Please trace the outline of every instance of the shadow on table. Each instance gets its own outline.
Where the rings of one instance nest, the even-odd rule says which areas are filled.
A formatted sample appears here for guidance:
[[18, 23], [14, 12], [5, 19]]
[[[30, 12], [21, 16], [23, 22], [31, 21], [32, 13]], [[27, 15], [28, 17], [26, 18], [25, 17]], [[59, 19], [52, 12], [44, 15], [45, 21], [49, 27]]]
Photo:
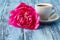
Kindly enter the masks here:
[[60, 19], [54, 22], [46, 23], [41, 23], [40, 21], [40, 24], [38, 28], [39, 29], [41, 29], [47, 26], [52, 26], [57, 25], [60, 21]]

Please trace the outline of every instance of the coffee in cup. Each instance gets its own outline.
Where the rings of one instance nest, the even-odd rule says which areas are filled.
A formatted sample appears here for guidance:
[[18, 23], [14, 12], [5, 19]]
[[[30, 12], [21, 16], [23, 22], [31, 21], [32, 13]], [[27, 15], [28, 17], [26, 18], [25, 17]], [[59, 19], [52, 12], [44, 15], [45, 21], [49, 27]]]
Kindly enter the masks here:
[[38, 3], [40, 4], [36, 4], [35, 7], [37, 13], [39, 14], [41, 20], [42, 19], [48, 19], [51, 13], [55, 11], [53, 5], [48, 3]]

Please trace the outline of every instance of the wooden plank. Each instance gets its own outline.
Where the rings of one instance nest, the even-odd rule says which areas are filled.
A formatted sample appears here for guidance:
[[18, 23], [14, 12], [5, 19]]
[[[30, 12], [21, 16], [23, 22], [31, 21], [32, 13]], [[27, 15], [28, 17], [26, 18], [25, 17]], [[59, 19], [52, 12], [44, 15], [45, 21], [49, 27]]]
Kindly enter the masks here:
[[[46, 25], [41, 24], [40, 27], [43, 27], [36, 30], [30, 30], [26, 29], [16, 28], [8, 24], [7, 20], [9, 15], [10, 14], [8, 14], [11, 9], [14, 9], [15, 5], [16, 5], [20, 2], [24, 2], [28, 4], [28, 5], [32, 5], [34, 7], [35, 4], [38, 3], [50, 3], [54, 5], [56, 8], [57, 6], [58, 12], [57, 12], [60, 16], [60, 12], [59, 14], [60, 10], [59, 7], [60, 9], [59, 3], [60, 5], [60, 0], [1, 0], [0, 3], [1, 1], [0, 6], [0, 10], [1, 8], [0, 13], [0, 40], [60, 40], [60, 19], [58, 22], [50, 24], [44, 24]], [[1, 4], [2, 4], [2, 5], [1, 6]]]
[[[44, 24], [46, 25], [42, 24], [39, 26], [42, 27], [36, 30], [31, 30], [25, 29], [24, 32], [24, 40], [60, 40], [60, 18], [59, 20], [53, 23], [49, 24]], [[41, 3], [50, 3], [54, 5], [57, 9], [58, 11], [56, 13], [60, 14], [59, 11], [60, 13], [60, 5], [59, 7], [60, 1], [58, 0], [35, 0], [37, 1], [33, 0], [34, 1], [30, 0], [32, 1], [28, 1], [31, 2], [31, 3], [34, 7], [33, 3], [34, 4], [43, 2]]]
[[[1, 35], [0, 38], [1, 40], [23, 40], [22, 36], [23, 37], [23, 30], [21, 28], [16, 28], [8, 24], [8, 17], [9, 17], [9, 12], [11, 9], [14, 9], [15, 6], [19, 3], [19, 0], [18, 1], [17, 0], [3, 0], [3, 3], [2, 4], [4, 5], [2, 6], [1, 15], [0, 17], [1, 17], [1, 22], [0, 22], [1, 24], [0, 24], [2, 28], [0, 29], [1, 31], [0, 32], [1, 34], [0, 34]], [[1, 22], [2, 22], [2, 23]], [[2, 39], [1, 38], [2, 38]]]
[[24, 39], [27, 40], [60, 40], [60, 23], [54, 23], [50, 24], [48, 25], [49, 24], [39, 26], [42, 28], [35, 30], [31, 30], [25, 29], [24, 32], [24, 36], [25, 34]]

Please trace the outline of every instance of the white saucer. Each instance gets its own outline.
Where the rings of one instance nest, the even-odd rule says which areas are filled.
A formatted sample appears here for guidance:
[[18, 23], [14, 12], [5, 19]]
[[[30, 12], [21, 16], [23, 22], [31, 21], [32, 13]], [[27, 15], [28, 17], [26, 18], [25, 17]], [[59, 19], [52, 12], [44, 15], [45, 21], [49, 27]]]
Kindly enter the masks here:
[[53, 22], [58, 20], [59, 18], [59, 16], [55, 13], [47, 20], [41, 20], [40, 18], [40, 22]]

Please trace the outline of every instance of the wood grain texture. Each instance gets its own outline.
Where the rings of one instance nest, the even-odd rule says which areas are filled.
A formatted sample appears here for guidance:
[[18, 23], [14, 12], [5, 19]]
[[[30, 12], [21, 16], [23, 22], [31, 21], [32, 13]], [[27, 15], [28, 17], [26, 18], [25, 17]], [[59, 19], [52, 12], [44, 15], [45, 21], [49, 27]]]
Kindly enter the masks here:
[[[57, 21], [54, 23], [48, 24], [44, 24], [46, 25], [42, 24], [39, 26], [42, 27], [36, 30], [32, 30], [34, 31], [30, 30], [25, 29], [24, 31], [25, 33], [24, 32], [25, 36], [25, 38], [23, 39], [28, 40], [60, 40], [60, 18], [57, 23]], [[59, 14], [60, 15], [59, 11], [60, 13], [60, 11], [59, 7], [60, 9], [60, 4], [59, 6], [60, 2], [59, 0], [38, 0], [34, 1], [36, 0], [33, 1], [31, 0], [31, 4], [33, 4], [33, 6], [37, 3], [50, 3], [54, 5], [57, 9], [57, 14]], [[29, 0], [29, 2], [30, 2], [30, 1]]]
[[19, 0], [18, 1], [16, 0], [1, 0], [0, 7], [1, 11], [0, 9], [0, 15], [1, 13], [0, 18], [0, 27], [1, 27], [0, 31], [1, 29], [0, 33], [1, 37], [0, 35], [0, 40], [22, 40], [23, 38], [22, 39], [23, 33], [21, 28], [16, 28], [10, 25], [9, 25], [7, 21], [8, 21], [9, 11], [13, 9], [15, 8], [13, 7], [17, 6], [15, 5], [19, 3]]
[[23, 2], [27, 3], [27, 4], [32, 6], [35, 7], [34, 5], [37, 3], [50, 3], [54, 5], [54, 7], [58, 8], [57, 9], [57, 12], [56, 13], [60, 15], [60, 0], [0, 0], [0, 40], [60, 40], [60, 19], [57, 21], [53, 23], [45, 24], [41, 24], [37, 30], [30, 30], [26, 29], [16, 28], [8, 24], [7, 20], [8, 20], [9, 15], [9, 11], [13, 9], [14, 9], [14, 8], [19, 2]]

